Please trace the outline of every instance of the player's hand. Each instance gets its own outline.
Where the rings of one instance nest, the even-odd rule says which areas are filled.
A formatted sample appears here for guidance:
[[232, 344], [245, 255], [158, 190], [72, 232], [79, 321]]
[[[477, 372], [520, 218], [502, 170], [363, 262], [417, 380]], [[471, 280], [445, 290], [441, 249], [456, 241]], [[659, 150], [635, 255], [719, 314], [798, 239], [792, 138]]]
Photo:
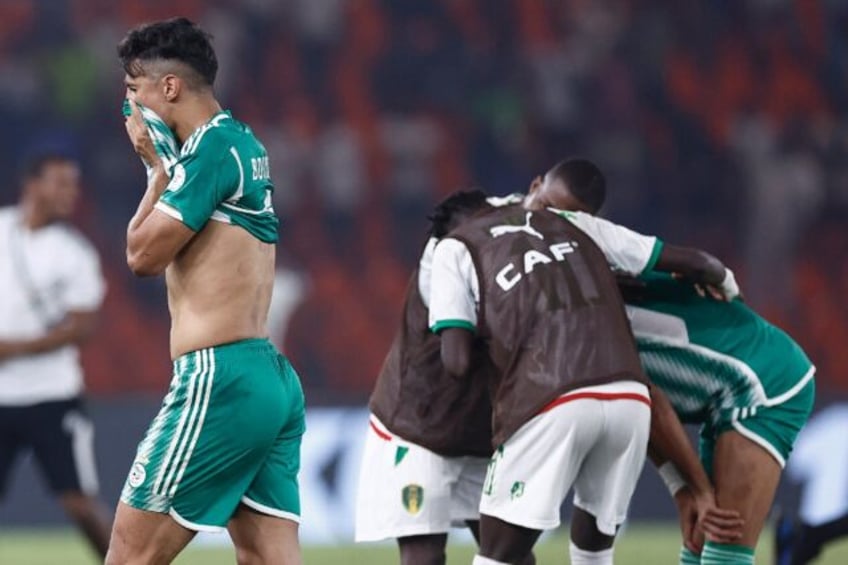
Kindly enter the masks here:
[[161, 165], [161, 160], [156, 151], [146, 125], [142, 117], [141, 112], [136, 102], [130, 101], [131, 114], [125, 119], [125, 125], [128, 136], [136, 152], [141, 158], [147, 166], [154, 168]]
[[713, 541], [721, 543], [733, 543], [742, 537], [742, 528], [744, 521], [738, 511], [719, 508], [716, 503], [714, 494], [711, 490], [693, 497], [698, 516], [698, 527]]
[[691, 281], [691, 279], [680, 273], [672, 273], [673, 278], [681, 282], [690, 283], [693, 287], [699, 296], [703, 298], [708, 296], [715, 300], [723, 302], [729, 302], [736, 298], [742, 298], [741, 290], [736, 282], [734, 274], [730, 269], [726, 269], [725, 277], [720, 284], [709, 284]]
[[688, 487], [684, 487], [677, 492], [674, 496], [674, 501], [677, 507], [682, 537], [684, 546], [694, 554], [699, 555], [703, 549], [704, 539], [703, 531], [698, 528], [698, 511], [692, 493]]

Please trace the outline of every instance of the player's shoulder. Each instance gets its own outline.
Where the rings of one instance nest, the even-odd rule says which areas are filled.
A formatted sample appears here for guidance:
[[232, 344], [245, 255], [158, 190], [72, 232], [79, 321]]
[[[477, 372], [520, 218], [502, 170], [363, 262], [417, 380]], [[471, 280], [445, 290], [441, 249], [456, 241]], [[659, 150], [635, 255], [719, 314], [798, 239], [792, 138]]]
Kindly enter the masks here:
[[225, 153], [231, 147], [236, 147], [246, 143], [255, 143], [256, 138], [250, 128], [243, 123], [234, 119], [229, 112], [225, 111], [218, 114], [205, 124], [196, 130], [184, 143], [180, 152], [181, 157], [195, 155], [199, 156], [206, 155], [220, 156], [222, 149]]

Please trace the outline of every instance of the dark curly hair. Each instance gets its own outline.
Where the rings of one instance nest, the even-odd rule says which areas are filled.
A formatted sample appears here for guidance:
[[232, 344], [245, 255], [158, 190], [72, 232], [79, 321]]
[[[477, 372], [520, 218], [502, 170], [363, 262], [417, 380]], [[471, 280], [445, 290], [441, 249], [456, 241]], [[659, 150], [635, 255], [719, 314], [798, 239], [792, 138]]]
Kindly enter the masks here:
[[143, 63], [152, 61], [165, 60], [180, 62], [192, 69], [201, 83], [206, 86], [212, 86], [218, 70], [217, 58], [211, 43], [211, 35], [204, 31], [191, 21], [183, 17], [160, 21], [141, 25], [131, 30], [117, 46], [118, 56], [125, 71], [130, 77], [136, 77], [144, 73]]
[[428, 217], [431, 223], [431, 236], [438, 238], [442, 238], [459, 224], [462, 219], [472, 215], [488, 205], [486, 193], [478, 189], [455, 192], [437, 204], [433, 211]]

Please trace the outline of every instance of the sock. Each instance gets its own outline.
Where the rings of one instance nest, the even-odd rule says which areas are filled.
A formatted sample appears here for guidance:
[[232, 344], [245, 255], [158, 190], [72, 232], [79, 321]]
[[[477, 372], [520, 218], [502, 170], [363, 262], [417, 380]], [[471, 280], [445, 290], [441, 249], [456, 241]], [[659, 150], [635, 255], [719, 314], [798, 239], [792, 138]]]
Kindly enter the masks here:
[[569, 549], [570, 561], [572, 565], [613, 565], [613, 548], [595, 552], [583, 550], [578, 547], [572, 542], [570, 542]]
[[754, 565], [754, 550], [746, 546], [727, 544], [721, 544], [707, 541], [704, 546], [701, 556], [701, 565]]
[[479, 555], [475, 555], [471, 565], [508, 565], [510, 564], [498, 561]]
[[700, 565], [701, 561], [701, 557], [693, 553], [688, 549], [686, 547], [682, 547], [680, 551], [679, 561], [679, 565]]

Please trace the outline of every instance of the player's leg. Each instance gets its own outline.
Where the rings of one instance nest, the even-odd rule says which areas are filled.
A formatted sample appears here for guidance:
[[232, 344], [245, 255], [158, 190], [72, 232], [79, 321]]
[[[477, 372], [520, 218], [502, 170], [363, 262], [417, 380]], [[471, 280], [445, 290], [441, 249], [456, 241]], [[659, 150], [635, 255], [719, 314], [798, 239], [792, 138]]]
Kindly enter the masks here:
[[197, 532], [179, 524], [168, 514], [137, 509], [119, 501], [117, 508], [108, 551], [104, 565], [154, 565], [171, 563], [192, 539]]
[[66, 514], [84, 535], [91, 546], [101, 557], [105, 557], [108, 546], [111, 527], [107, 511], [97, 496], [99, 486], [94, 451], [94, 428], [84, 409], [81, 399], [77, 398], [72, 400], [38, 404], [30, 408], [31, 426], [27, 432], [34, 455], [52, 491], [58, 499]]
[[298, 521], [270, 515], [241, 504], [231, 519], [227, 528], [236, 548], [237, 564], [242, 565], [300, 565], [302, 561], [298, 538]]
[[483, 514], [480, 521], [481, 533], [481, 542], [478, 556], [492, 561], [479, 560], [475, 557], [474, 565], [481, 563], [507, 563], [512, 564], [523, 563], [532, 552], [532, 549], [543, 530], [528, 528], [507, 522], [499, 518]]
[[753, 563], [753, 552], [771, 506], [782, 469], [773, 456], [761, 446], [738, 432], [730, 430], [719, 435], [713, 458], [713, 479], [716, 491], [716, 500], [719, 507], [739, 511], [744, 521], [742, 536], [734, 546], [723, 548], [708, 541], [702, 554], [702, 563], [711, 558], [710, 554], [722, 551], [736, 551], [736, 546], [741, 546], [750, 550], [750, 562]]
[[700, 563], [753, 563], [756, 545], [772, 504], [781, 473], [797, 436], [810, 414], [814, 400], [814, 384], [812, 380], [796, 395], [779, 405], [764, 407], [749, 411], [746, 418], [732, 420], [718, 435], [712, 456], [711, 473], [716, 492], [716, 502], [720, 507], [739, 511], [744, 521], [741, 539], [735, 544], [718, 544], [709, 540], [705, 544]]
[[[479, 520], [472, 520], [466, 521], [466, 524], [479, 547], [480, 543], [480, 521]], [[536, 560], [535, 555], [532, 551], [525, 556], [524, 560], [519, 562], [519, 565], [536, 565]]]
[[[304, 397], [298, 376], [286, 359], [277, 355], [275, 380], [278, 386], [268, 390], [267, 396], [276, 396], [279, 400], [273, 409], [286, 415], [278, 427], [276, 436], [253, 475], [252, 479], [240, 498], [241, 503], [226, 525], [234, 544], [239, 565], [267, 564], [284, 565], [298, 565], [302, 562], [298, 538], [300, 511], [299, 487], [297, 477], [300, 467], [300, 446], [305, 427]], [[269, 408], [256, 405], [249, 407], [255, 411], [256, 428], [261, 428]]]
[[401, 565], [444, 565], [446, 562], [446, 555], [447, 533], [433, 534], [401, 537], [397, 539], [400, 552], [400, 561]]
[[579, 473], [574, 483], [574, 512], [571, 525], [570, 559], [574, 565], [612, 565], [613, 545], [617, 529], [625, 520], [628, 507], [644, 464], [650, 432], [651, 412], [647, 388], [637, 383], [617, 383], [624, 393], [641, 395], [645, 400], [629, 398], [600, 402], [598, 409], [602, 412], [604, 424], [603, 433], [585, 457]]

